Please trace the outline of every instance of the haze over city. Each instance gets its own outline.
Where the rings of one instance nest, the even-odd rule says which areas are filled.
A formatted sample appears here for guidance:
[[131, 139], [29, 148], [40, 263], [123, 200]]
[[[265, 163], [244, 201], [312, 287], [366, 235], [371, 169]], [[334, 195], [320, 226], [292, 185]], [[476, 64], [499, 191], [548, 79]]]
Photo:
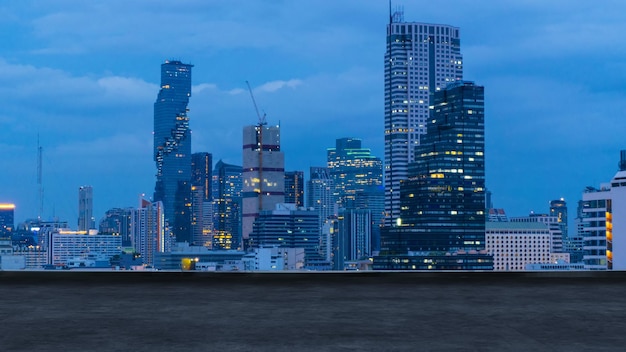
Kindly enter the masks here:
[[[193, 133], [192, 152], [212, 152], [213, 159], [241, 165], [242, 127], [258, 121], [244, 81], [251, 82], [259, 108], [266, 112], [269, 124], [280, 124], [286, 171], [326, 165], [326, 148], [333, 147], [337, 138], [356, 137], [377, 156], [383, 159], [383, 57], [385, 50], [385, 29], [388, 19], [388, 1], [254, 1], [172, 1], [96, 2], [64, 1], [46, 2], [24, 1], [0, 4], [2, 38], [0, 54], [2, 166], [0, 201], [16, 203], [16, 223], [37, 215], [37, 137], [43, 147], [44, 217], [57, 216], [75, 226], [77, 215], [77, 192], [80, 185], [93, 185], [96, 222], [111, 207], [137, 206], [139, 193], [153, 194], [156, 170], [152, 155], [153, 106], [159, 89], [160, 63], [175, 58], [194, 65], [189, 117]], [[584, 1], [522, 2], [450, 1], [444, 10], [435, 2], [398, 2], [393, 5], [403, 6], [406, 21], [447, 24], [460, 27], [464, 77], [485, 87], [486, 183], [496, 206], [516, 215], [547, 211], [549, 200], [564, 197], [573, 211], [585, 187], [609, 181], [617, 170], [620, 149], [626, 148], [621, 136], [626, 124], [621, 115], [626, 110], [624, 80], [626, 66], [622, 16], [626, 3], [606, 0], [602, 6]]]

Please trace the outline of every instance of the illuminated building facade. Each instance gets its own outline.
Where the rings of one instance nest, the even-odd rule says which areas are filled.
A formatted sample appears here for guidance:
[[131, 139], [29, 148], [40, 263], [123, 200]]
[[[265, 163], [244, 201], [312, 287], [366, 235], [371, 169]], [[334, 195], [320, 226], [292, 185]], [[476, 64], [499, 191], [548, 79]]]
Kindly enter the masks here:
[[362, 148], [360, 139], [354, 138], [342, 138], [336, 140], [336, 148], [327, 148], [327, 164], [329, 175], [334, 180], [334, 195], [338, 203], [340, 208], [353, 208], [355, 200], [359, 193], [364, 191], [372, 187], [377, 187], [382, 186], [383, 182], [382, 177], [382, 162], [379, 158], [372, 155], [370, 149]]
[[212, 175], [212, 154], [205, 152], [192, 154], [192, 193], [191, 197], [192, 201], [191, 212], [191, 228], [193, 244], [211, 247], [213, 224], [212, 214], [213, 210], [212, 197], [213, 199], [212, 182], [213, 184]]
[[250, 240], [251, 248], [259, 248], [269, 246], [276, 246], [282, 248], [304, 248], [305, 258], [305, 267], [315, 266], [324, 260], [321, 254], [320, 239], [320, 233], [318, 225], [318, 215], [316, 211], [299, 209], [293, 204], [277, 204], [274, 210], [268, 211], [262, 211], [256, 219], [253, 226], [253, 230], [250, 235]]
[[14, 229], [14, 218], [15, 204], [4, 203], [0, 203], [0, 237], [8, 237]]
[[172, 247], [172, 239], [165, 225], [164, 212], [164, 208], [162, 202], [151, 202], [144, 199], [140, 199], [140, 207], [131, 211], [131, 235], [133, 248], [142, 256], [144, 264], [153, 265], [154, 263], [155, 254], [159, 252], [168, 252]]
[[86, 234], [82, 231], [72, 231], [60, 230], [50, 234], [48, 257], [48, 264], [57, 265], [66, 265], [71, 260], [78, 258], [98, 257], [108, 259], [113, 256], [121, 253], [121, 236], [117, 235], [94, 235]]
[[397, 12], [390, 16], [390, 22], [387, 27], [385, 62], [384, 98], [385, 104], [384, 134], [385, 144], [385, 225], [390, 227], [400, 216], [400, 182], [408, 178], [408, 164], [414, 160], [414, 148], [421, 144], [421, 138], [427, 133], [427, 121], [429, 117], [429, 105], [433, 105], [432, 99], [435, 93], [443, 89], [449, 84], [463, 79], [463, 61], [460, 49], [460, 33], [459, 28], [447, 25], [408, 22], [404, 22], [403, 13]]
[[581, 234], [583, 238], [583, 263], [586, 270], [626, 270], [626, 150], [621, 150], [620, 155], [619, 170], [610, 182], [602, 185], [599, 190], [588, 186], [582, 196], [581, 209]]
[[409, 178], [402, 183], [401, 194], [402, 216], [397, 219], [396, 226], [383, 228], [381, 236], [381, 254], [398, 255], [409, 253], [436, 253], [475, 252], [480, 253], [485, 247], [485, 195], [484, 132], [484, 88], [471, 82], [458, 82], [450, 85], [444, 90], [436, 93], [432, 101], [431, 119], [428, 123], [426, 135], [422, 136], [422, 143], [415, 149], [416, 161], [409, 166]]
[[78, 224], [78, 231], [87, 231], [91, 229], [95, 229], [95, 219], [93, 215], [93, 190], [92, 186], [80, 186], [78, 194], [78, 207], [79, 211]]
[[285, 203], [296, 204], [297, 207], [304, 207], [304, 171], [291, 171], [289, 172], [285, 172]]
[[216, 163], [213, 173], [213, 216], [212, 249], [237, 249], [241, 243], [241, 203], [242, 181], [242, 167], [225, 163], [221, 160]]
[[254, 221], [262, 211], [272, 211], [277, 204], [284, 203], [284, 195], [285, 191], [284, 182], [284, 155], [280, 148], [280, 126], [255, 125], [243, 127], [243, 162], [242, 185], [242, 239], [244, 248], [248, 247], [246, 243], [252, 230]]
[[[154, 200], [163, 202], [166, 220], [173, 224], [176, 212], [180, 213], [186, 211], [183, 209], [175, 209], [176, 197], [189, 198], [191, 174], [191, 135], [189, 127], [188, 104], [191, 93], [191, 70], [193, 66], [179, 61], [166, 61], [161, 66], [161, 88], [154, 106], [154, 158], [157, 170]], [[186, 239], [189, 234], [175, 234], [177, 238]], [[174, 231], [184, 225], [173, 226]]]
[[310, 177], [307, 186], [307, 208], [313, 208], [318, 215], [319, 219], [319, 223], [318, 227], [320, 231], [325, 222], [330, 218], [336, 218], [338, 211], [338, 207], [334, 193], [335, 188], [333, 179], [330, 176], [328, 168], [324, 167], [310, 167]]

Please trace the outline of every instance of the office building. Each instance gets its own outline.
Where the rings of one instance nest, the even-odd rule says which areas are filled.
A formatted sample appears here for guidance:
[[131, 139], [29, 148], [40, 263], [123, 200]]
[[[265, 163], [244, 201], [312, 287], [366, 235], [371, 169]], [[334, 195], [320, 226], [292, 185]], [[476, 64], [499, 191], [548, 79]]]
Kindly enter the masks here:
[[[183, 63], [179, 61], [166, 61], [161, 65], [161, 86], [154, 107], [154, 158], [157, 168], [154, 201], [161, 201], [164, 207], [165, 219], [172, 225], [175, 236], [181, 240], [188, 239], [189, 233], [178, 234], [177, 230], [186, 228], [190, 225], [180, 224], [174, 224], [175, 213], [184, 215], [185, 209], [176, 209], [176, 199], [190, 199], [191, 161], [191, 134], [189, 126], [188, 105], [191, 94], [191, 70], [193, 65]], [[179, 216], [179, 220], [191, 221], [183, 216]], [[179, 207], [185, 203], [178, 202]]]
[[493, 256], [494, 271], [525, 271], [528, 264], [540, 264], [551, 263], [551, 234], [547, 224], [540, 222], [486, 222], [486, 251]]
[[329, 173], [328, 168], [322, 167], [310, 167], [310, 177], [307, 186], [307, 191], [306, 195], [308, 208], [313, 208], [318, 215], [319, 222], [318, 229], [321, 229], [326, 220], [330, 218], [336, 218], [338, 210], [338, 206], [334, 194], [334, 182]]
[[321, 253], [320, 232], [318, 225], [318, 215], [315, 211], [296, 208], [294, 204], [289, 204], [285, 203], [276, 205], [275, 209], [270, 211], [262, 211], [254, 222], [253, 230], [250, 235], [250, 242], [251, 248], [258, 248], [270, 246], [274, 246], [282, 248], [303, 248], [305, 253], [305, 265], [307, 268], [314, 267], [324, 260]]
[[205, 152], [201, 152], [192, 154], [191, 163], [191, 185], [197, 187], [202, 187], [202, 201], [209, 202], [212, 200], [212, 166], [213, 168], [212, 159], [212, 154]]
[[422, 137], [422, 144], [416, 148], [416, 161], [410, 165], [408, 179], [402, 182], [401, 195], [402, 216], [396, 219], [396, 226], [383, 228], [381, 236], [381, 254], [392, 255], [400, 255], [408, 253], [427, 253], [431, 257], [435, 252], [443, 255], [457, 252], [470, 253], [480, 253], [485, 247], [485, 200], [484, 127], [484, 89], [471, 82], [456, 82], [434, 95], [431, 116], [427, 129], [428, 133]]
[[96, 258], [108, 260], [113, 256], [121, 253], [121, 236], [117, 235], [102, 235], [98, 234], [94, 235], [86, 234], [82, 231], [59, 230], [58, 232], [53, 232], [49, 234], [48, 264], [55, 265], [67, 265], [69, 261], [79, 258], [87, 259], [88, 258]]
[[14, 220], [15, 204], [5, 203], [0, 203], [0, 237], [10, 237], [11, 232], [13, 232], [14, 228]]
[[173, 239], [165, 225], [164, 216], [164, 208], [162, 202], [151, 202], [142, 198], [139, 207], [131, 211], [131, 234], [133, 249], [140, 254], [143, 259], [143, 263], [147, 265], [154, 265], [154, 262], [156, 253], [171, 251]]
[[562, 241], [564, 244], [567, 243], [569, 234], [568, 231], [568, 214], [566, 201], [562, 198], [550, 201], [550, 215], [556, 217], [559, 226], [561, 230], [562, 236]]
[[375, 188], [383, 185], [382, 162], [379, 158], [372, 155], [370, 149], [366, 148], [362, 148], [361, 140], [356, 138], [342, 138], [336, 140], [336, 144], [335, 148], [327, 148], [327, 164], [329, 176], [334, 181], [334, 195], [340, 208], [355, 208], [354, 204], [359, 194], [373, 187]]
[[599, 189], [588, 186], [582, 196], [580, 220], [581, 226], [581, 234], [583, 238], [583, 263], [586, 270], [626, 270], [626, 150], [621, 150], [620, 155], [620, 160], [618, 164], [618, 171], [610, 182], [601, 185]]
[[304, 198], [304, 171], [290, 171], [285, 173], [285, 203], [296, 204], [297, 207], [305, 207]]
[[213, 173], [213, 214], [212, 249], [237, 249], [241, 243], [241, 203], [242, 181], [242, 167], [225, 163], [221, 160], [216, 163]]
[[562, 228], [557, 216], [552, 216], [548, 214], [538, 213], [531, 212], [528, 217], [511, 217], [510, 220], [512, 222], [537, 222], [545, 224], [548, 228], [550, 233], [550, 253], [563, 253], [564, 249], [563, 236], [561, 230]]
[[122, 246], [127, 247], [132, 246], [131, 230], [132, 224], [132, 212], [133, 208], [113, 208], [106, 211], [104, 216], [99, 224], [99, 234], [116, 234], [122, 237]]
[[353, 262], [369, 258], [372, 254], [372, 214], [371, 210], [365, 209], [341, 209], [338, 216], [335, 252], [333, 258], [334, 270], [346, 270], [345, 266], [346, 262]]
[[387, 27], [385, 61], [384, 95], [385, 107], [384, 135], [385, 145], [385, 226], [392, 226], [400, 216], [400, 183], [409, 177], [408, 166], [414, 159], [414, 148], [422, 144], [421, 138], [426, 134], [429, 115], [429, 106], [434, 105], [432, 99], [435, 93], [444, 89], [449, 84], [463, 79], [463, 60], [460, 48], [460, 33], [459, 28], [447, 25], [410, 22], [404, 22], [403, 12], [395, 12], [390, 17], [390, 22]]
[[78, 207], [79, 211], [78, 224], [78, 231], [87, 231], [91, 229], [95, 229], [95, 219], [93, 215], [93, 188], [90, 186], [80, 186], [78, 194]]
[[244, 248], [248, 248], [246, 243], [252, 230], [254, 221], [262, 211], [272, 211], [277, 204], [284, 203], [284, 195], [285, 191], [284, 182], [284, 156], [280, 148], [280, 127], [262, 124], [254, 126], [246, 126], [243, 130], [243, 142], [242, 205], [243, 209], [242, 228], [242, 237]]

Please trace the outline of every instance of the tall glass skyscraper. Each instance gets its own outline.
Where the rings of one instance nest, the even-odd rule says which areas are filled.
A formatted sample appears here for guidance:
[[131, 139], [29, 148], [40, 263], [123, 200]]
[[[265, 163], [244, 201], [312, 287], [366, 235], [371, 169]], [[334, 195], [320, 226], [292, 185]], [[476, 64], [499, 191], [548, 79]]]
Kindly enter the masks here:
[[427, 130], [420, 146], [415, 149], [416, 161], [409, 166], [409, 178], [401, 185], [401, 200], [402, 212], [396, 226], [383, 229], [381, 251], [391, 254], [407, 254], [411, 252], [426, 254], [438, 253], [479, 252], [485, 249], [485, 191], [484, 126], [484, 88], [471, 82], [458, 82], [449, 86], [446, 90], [436, 93], [433, 100], [433, 108]]
[[213, 173], [213, 219], [214, 223], [212, 237], [212, 249], [237, 249], [241, 244], [242, 208], [242, 200], [241, 196], [242, 188], [242, 166], [232, 165], [219, 160], [216, 164]]
[[414, 160], [414, 148], [420, 144], [421, 138], [426, 132], [426, 124], [429, 114], [429, 106], [434, 93], [445, 88], [450, 83], [461, 80], [463, 75], [459, 28], [453, 26], [412, 22], [404, 22], [403, 13], [397, 12], [390, 16], [390, 22], [387, 27], [387, 41], [385, 57], [385, 135], [385, 226], [391, 226], [400, 215], [400, 181], [407, 179], [408, 164]]
[[[176, 211], [175, 206], [175, 199], [189, 199], [191, 195], [183, 194], [187, 189], [191, 192], [190, 182], [191, 178], [191, 135], [189, 127], [188, 104], [191, 93], [191, 69], [193, 65], [183, 63], [179, 61], [166, 61], [161, 66], [161, 88], [154, 106], [154, 158], [157, 169], [154, 201], [163, 201], [165, 217], [174, 228], [185, 228], [184, 224], [173, 225]], [[174, 233], [178, 240], [179, 234]]]
[[335, 188], [334, 195], [340, 207], [344, 208], [353, 207], [355, 203], [359, 193], [363, 192], [373, 186], [375, 188], [382, 185], [382, 161], [377, 157], [371, 154], [370, 149], [362, 148], [360, 139], [354, 138], [342, 138], [336, 140], [336, 148], [327, 148], [327, 163], [329, 175], [333, 179]]

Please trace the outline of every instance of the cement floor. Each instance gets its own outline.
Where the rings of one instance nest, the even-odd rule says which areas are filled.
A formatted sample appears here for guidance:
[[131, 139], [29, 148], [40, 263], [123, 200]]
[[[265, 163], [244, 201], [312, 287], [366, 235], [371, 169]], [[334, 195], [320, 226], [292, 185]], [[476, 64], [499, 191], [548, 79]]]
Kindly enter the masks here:
[[542, 278], [519, 276], [482, 276], [478, 279], [466, 276], [351, 276], [326, 278], [322, 276], [215, 276], [173, 277], [135, 276], [96, 278], [100, 273], [80, 273], [74, 278], [70, 273], [60, 279], [41, 276], [0, 276], [0, 351], [530, 351], [626, 351], [626, 279]]

